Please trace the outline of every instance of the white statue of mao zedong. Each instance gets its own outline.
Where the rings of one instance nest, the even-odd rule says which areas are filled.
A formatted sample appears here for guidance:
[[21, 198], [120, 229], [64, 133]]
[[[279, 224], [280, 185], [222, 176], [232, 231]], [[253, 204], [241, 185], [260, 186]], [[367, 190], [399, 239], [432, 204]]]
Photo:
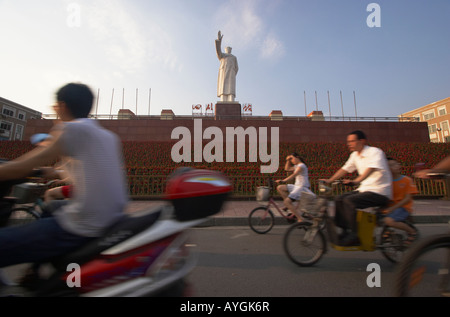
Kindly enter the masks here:
[[234, 102], [236, 97], [236, 77], [239, 70], [237, 59], [234, 55], [231, 54], [232, 48], [227, 46], [225, 49], [225, 53], [221, 50], [223, 36], [220, 30], [218, 34], [218, 38], [216, 41], [216, 49], [217, 55], [220, 61], [220, 66], [218, 80], [218, 96], [222, 102]]

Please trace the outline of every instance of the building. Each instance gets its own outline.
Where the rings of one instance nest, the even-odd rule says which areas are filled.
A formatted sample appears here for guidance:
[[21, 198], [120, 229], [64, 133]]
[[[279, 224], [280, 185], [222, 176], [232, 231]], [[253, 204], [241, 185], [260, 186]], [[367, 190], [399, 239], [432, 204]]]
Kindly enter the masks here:
[[0, 97], [0, 141], [8, 140], [12, 141], [17, 140], [23, 140], [25, 133], [25, 129], [28, 121], [34, 119], [41, 119], [42, 113], [36, 111], [11, 101]]
[[[192, 136], [203, 138], [206, 131], [216, 131], [221, 130], [223, 136], [227, 135], [229, 130], [248, 131], [256, 129], [258, 131], [278, 131], [280, 143], [335, 142], [345, 142], [348, 133], [355, 130], [363, 130], [369, 137], [370, 142], [395, 142], [418, 143], [430, 143], [427, 122], [419, 122], [410, 118], [389, 118], [390, 120], [380, 121], [375, 118], [365, 121], [357, 120], [347, 121], [327, 121], [322, 112], [313, 112], [307, 117], [294, 117], [284, 116], [281, 110], [273, 110], [269, 116], [246, 116], [241, 114], [240, 105], [220, 104], [220, 107], [216, 107], [215, 116], [205, 115], [179, 116], [174, 114], [173, 110], [167, 109], [162, 111], [160, 116], [128, 116], [131, 112], [122, 111], [118, 118], [129, 120], [113, 119], [109, 116], [96, 116], [98, 122], [104, 127], [114, 132], [124, 141], [147, 142], [177, 142], [178, 139], [173, 139], [175, 129], [184, 131], [189, 130]], [[37, 133], [48, 133], [54, 124], [54, 120], [46, 119], [29, 120], [25, 134], [25, 139]], [[202, 141], [208, 142], [212, 136], [210, 135]], [[201, 125], [201, 131], [195, 127]], [[196, 124], [198, 120], [202, 121], [201, 124]], [[271, 136], [266, 137], [271, 141]]]
[[420, 122], [427, 122], [429, 131], [430, 139], [431, 142], [440, 143], [450, 143], [450, 97], [445, 99], [435, 102], [425, 106], [408, 112], [401, 115], [401, 117], [413, 117], [419, 119]]

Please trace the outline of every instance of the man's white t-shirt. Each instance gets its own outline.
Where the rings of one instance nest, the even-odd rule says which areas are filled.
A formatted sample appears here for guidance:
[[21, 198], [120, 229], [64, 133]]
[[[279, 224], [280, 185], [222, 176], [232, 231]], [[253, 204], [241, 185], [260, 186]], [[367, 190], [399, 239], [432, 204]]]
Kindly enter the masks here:
[[357, 171], [360, 176], [369, 168], [377, 169], [372, 174], [363, 181], [362, 181], [358, 190], [360, 192], [373, 192], [387, 197], [391, 200], [393, 196], [392, 189], [392, 177], [385, 154], [381, 149], [375, 147], [365, 146], [361, 152], [354, 151], [350, 156], [348, 160], [342, 169], [350, 173]]
[[116, 135], [100, 126], [96, 121], [88, 119], [79, 119], [74, 121], [64, 123], [55, 128], [63, 130], [61, 136], [57, 141], [62, 149], [63, 155], [70, 158], [72, 163], [68, 165], [68, 173], [73, 185], [73, 195], [68, 204], [59, 209], [55, 214], [58, 223], [68, 232], [85, 237], [98, 237], [110, 226], [121, 218], [128, 200], [121, 142]]

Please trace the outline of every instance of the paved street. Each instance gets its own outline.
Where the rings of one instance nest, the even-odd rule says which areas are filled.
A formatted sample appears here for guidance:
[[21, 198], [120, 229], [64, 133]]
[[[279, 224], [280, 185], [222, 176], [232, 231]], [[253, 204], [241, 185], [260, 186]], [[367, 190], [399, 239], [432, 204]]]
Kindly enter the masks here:
[[[315, 266], [307, 268], [300, 267], [290, 262], [284, 253], [282, 246], [282, 240], [286, 227], [277, 226], [268, 235], [257, 235], [248, 228], [242, 227], [216, 227], [193, 229], [192, 247], [198, 254], [198, 265], [190, 276], [194, 297], [320, 297], [324, 296], [339, 297], [388, 297], [393, 295], [393, 283], [396, 267], [383, 257], [380, 251], [370, 252], [341, 252], [331, 249]], [[381, 287], [369, 288], [366, 281], [371, 272], [367, 272], [367, 266], [372, 263], [380, 264], [381, 270]], [[448, 232], [448, 225], [419, 225], [420, 232], [425, 236]]]
[[[256, 234], [248, 227], [247, 218], [250, 211], [259, 205], [255, 202], [247, 201], [229, 201], [221, 212], [207, 221], [205, 226], [191, 229], [192, 237], [189, 247], [198, 255], [198, 264], [189, 277], [193, 291], [192, 296], [197, 298], [208, 297], [318, 297], [326, 296], [339, 297], [392, 297], [395, 266], [388, 262], [379, 251], [371, 252], [341, 252], [331, 249], [315, 266], [308, 268], [299, 267], [291, 262], [284, 253], [282, 243], [283, 235], [289, 226], [277, 224], [270, 233], [263, 235]], [[447, 223], [450, 215], [450, 202], [441, 200], [416, 201], [416, 219], [420, 220], [417, 225], [423, 236], [448, 232], [449, 228]], [[366, 281], [370, 273], [367, 271], [368, 265], [374, 263], [381, 266], [381, 287], [369, 288]], [[142, 209], [153, 208], [165, 202], [157, 201], [133, 201], [127, 211], [132, 213]]]
[[[226, 202], [221, 212], [216, 215], [207, 221], [204, 225], [211, 226], [248, 226], [247, 218], [250, 212], [255, 208], [261, 206], [255, 201], [234, 200]], [[413, 217], [416, 223], [448, 223], [450, 220], [450, 201], [446, 200], [415, 200], [414, 211]], [[130, 213], [141, 209], [150, 208], [166, 202], [159, 201], [131, 201], [128, 209]], [[277, 211], [272, 208], [276, 217], [281, 218]]]

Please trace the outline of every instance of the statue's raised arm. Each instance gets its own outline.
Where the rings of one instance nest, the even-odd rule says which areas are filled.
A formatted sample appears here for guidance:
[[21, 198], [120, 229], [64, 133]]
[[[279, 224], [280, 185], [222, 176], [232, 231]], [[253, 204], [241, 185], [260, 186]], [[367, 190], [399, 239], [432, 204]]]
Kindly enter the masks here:
[[236, 77], [239, 69], [237, 59], [234, 55], [231, 54], [233, 48], [229, 47], [225, 47], [225, 52], [222, 52], [222, 45], [223, 35], [220, 30], [218, 33], [218, 38], [215, 40], [217, 56], [221, 64], [219, 70], [218, 87], [218, 91], [217, 95], [220, 97], [221, 101], [228, 102], [234, 102], [236, 95]]
[[222, 48], [222, 43], [223, 35], [220, 30], [218, 33], [218, 38], [216, 40], [216, 52], [219, 59], [220, 61], [223, 57]]

